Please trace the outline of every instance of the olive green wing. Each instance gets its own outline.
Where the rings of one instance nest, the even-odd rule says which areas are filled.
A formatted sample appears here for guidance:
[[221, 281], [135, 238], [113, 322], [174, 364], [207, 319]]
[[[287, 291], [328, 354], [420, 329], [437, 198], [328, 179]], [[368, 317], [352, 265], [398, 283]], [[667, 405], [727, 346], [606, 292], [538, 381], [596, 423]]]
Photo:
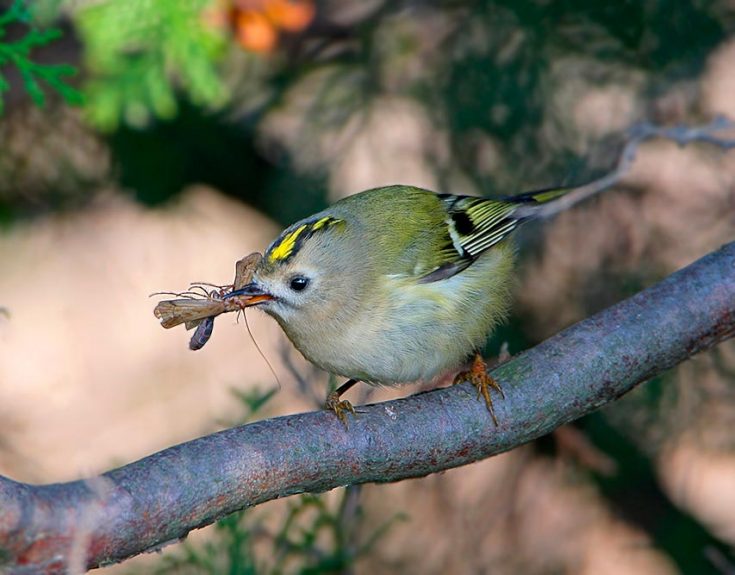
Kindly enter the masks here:
[[499, 200], [444, 194], [438, 196], [446, 213], [446, 234], [440, 254], [443, 261], [421, 278], [422, 284], [447, 278], [463, 270], [484, 252], [508, 237], [528, 216], [521, 217], [514, 215], [520, 205], [542, 204], [557, 198], [569, 191], [562, 187], [525, 193]]
[[[518, 207], [544, 203], [562, 195], [565, 190], [558, 189], [527, 193], [502, 199], [491, 199], [435, 193], [427, 190], [410, 186], [397, 185], [373, 189], [344, 199], [330, 207], [330, 213], [346, 222], [343, 233], [356, 233], [360, 239], [355, 244], [371, 251], [362, 256], [385, 275], [393, 277], [409, 277], [423, 284], [449, 278], [465, 269], [484, 252], [507, 237], [528, 216], [515, 216]], [[354, 214], [365, 214], [357, 219]]]
[[420, 283], [427, 283], [449, 278], [465, 269], [482, 253], [502, 240], [515, 229], [519, 222], [511, 216], [517, 207], [514, 203], [472, 197], [443, 194], [438, 196], [445, 216], [442, 226], [442, 231], [437, 260], [433, 269], [420, 278]]

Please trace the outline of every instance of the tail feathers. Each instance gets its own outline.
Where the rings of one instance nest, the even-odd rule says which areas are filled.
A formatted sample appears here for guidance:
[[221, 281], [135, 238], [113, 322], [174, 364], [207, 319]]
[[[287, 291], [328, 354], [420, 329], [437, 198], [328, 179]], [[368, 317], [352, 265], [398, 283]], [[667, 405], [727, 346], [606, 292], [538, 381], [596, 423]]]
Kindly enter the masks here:
[[508, 196], [501, 198], [502, 201], [518, 204], [544, 204], [558, 198], [577, 188], [571, 187], [553, 187], [534, 191], [521, 193], [516, 195]]

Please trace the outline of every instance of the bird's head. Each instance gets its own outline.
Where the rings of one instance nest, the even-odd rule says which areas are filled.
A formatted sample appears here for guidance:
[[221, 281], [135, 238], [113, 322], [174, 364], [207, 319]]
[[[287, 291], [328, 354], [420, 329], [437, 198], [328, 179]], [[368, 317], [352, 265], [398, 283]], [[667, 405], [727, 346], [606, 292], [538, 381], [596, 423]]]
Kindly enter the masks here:
[[345, 252], [346, 223], [341, 219], [322, 214], [294, 224], [285, 230], [271, 243], [254, 272], [251, 282], [243, 287], [230, 293], [227, 297], [240, 296], [250, 296], [249, 305], [255, 305], [276, 318], [287, 331], [289, 326], [304, 329], [312, 322], [323, 322], [342, 316], [358, 298], [360, 290], [355, 287], [355, 279], [359, 285], [360, 278], [351, 277], [346, 281], [347, 275], [354, 276], [354, 270], [361, 267], [354, 265], [355, 254]]

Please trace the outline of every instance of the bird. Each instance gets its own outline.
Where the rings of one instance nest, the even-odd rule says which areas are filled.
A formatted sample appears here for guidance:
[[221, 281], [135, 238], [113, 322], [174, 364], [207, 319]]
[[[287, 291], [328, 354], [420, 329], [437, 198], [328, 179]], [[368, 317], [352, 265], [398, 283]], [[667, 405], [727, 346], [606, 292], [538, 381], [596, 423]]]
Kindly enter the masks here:
[[470, 369], [459, 372], [453, 382], [471, 381], [497, 426], [491, 390], [504, 397], [502, 387], [488, 373], [481, 351], [490, 333], [509, 315], [514, 274], [514, 249], [510, 234], [535, 213], [533, 208], [556, 199], [573, 188], [552, 188], [496, 199], [439, 193], [408, 185], [393, 185], [366, 190], [339, 200], [321, 212], [290, 225], [267, 247], [248, 284], [230, 292], [226, 298], [247, 296], [248, 302], [274, 318], [293, 344], [307, 360], [328, 373], [347, 378], [347, 382], [328, 395], [325, 406], [347, 425], [347, 413], [356, 414], [353, 405], [340, 397], [357, 382], [389, 386], [432, 379], [461, 369], [473, 358]]

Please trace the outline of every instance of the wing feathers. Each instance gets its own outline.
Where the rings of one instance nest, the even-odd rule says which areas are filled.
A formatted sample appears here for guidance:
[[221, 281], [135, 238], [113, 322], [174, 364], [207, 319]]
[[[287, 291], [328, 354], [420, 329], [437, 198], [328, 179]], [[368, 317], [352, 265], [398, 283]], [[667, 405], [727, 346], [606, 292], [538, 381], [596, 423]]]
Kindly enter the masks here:
[[501, 241], [516, 228], [520, 221], [512, 216], [518, 205], [510, 202], [458, 196], [444, 196], [443, 200], [448, 211], [450, 232], [455, 246], [462, 257], [476, 258], [484, 251]]
[[496, 200], [447, 194], [438, 194], [447, 215], [446, 221], [448, 234], [446, 242], [439, 251], [441, 259], [432, 270], [421, 278], [422, 283], [445, 279], [462, 271], [484, 252], [505, 239], [528, 217], [528, 211], [524, 209], [524, 215], [516, 214], [519, 207], [531, 204], [542, 204], [552, 201], [574, 188], [549, 188]]

